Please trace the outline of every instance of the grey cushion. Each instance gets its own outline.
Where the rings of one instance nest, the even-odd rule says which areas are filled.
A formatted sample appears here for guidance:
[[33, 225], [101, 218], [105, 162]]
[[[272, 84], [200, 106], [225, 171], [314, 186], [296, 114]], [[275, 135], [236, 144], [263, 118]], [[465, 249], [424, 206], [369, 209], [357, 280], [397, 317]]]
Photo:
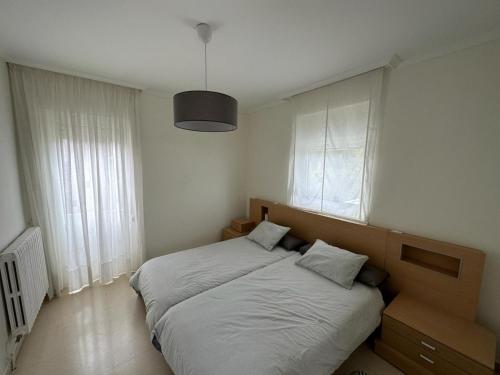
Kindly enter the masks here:
[[288, 233], [279, 241], [278, 245], [286, 249], [286, 250], [290, 250], [299, 251], [300, 248], [307, 243], [306, 241], [294, 236], [289, 233]]
[[254, 230], [247, 235], [247, 238], [257, 243], [266, 249], [266, 250], [271, 251], [282, 238], [291, 228], [278, 225], [268, 221], [262, 221]]
[[319, 274], [327, 278], [348, 289], [351, 289], [354, 281], [364, 263], [368, 260], [368, 256], [353, 253], [327, 244], [320, 240], [316, 240], [312, 247], [308, 250], [306, 254], [299, 258], [296, 262], [296, 264]]
[[360, 282], [368, 286], [374, 287], [378, 287], [382, 282], [386, 280], [389, 275], [386, 271], [375, 266], [367, 264], [364, 264], [357, 276], [356, 281]]
[[304, 245], [300, 247], [298, 251], [303, 255], [311, 248], [313, 244], [311, 243], [308, 243], [304, 244]]

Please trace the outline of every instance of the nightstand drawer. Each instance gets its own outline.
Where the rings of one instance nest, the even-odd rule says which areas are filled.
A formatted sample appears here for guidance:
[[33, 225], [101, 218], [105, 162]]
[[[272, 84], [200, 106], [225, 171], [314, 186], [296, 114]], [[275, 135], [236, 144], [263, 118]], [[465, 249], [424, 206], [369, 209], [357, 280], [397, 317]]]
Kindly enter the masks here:
[[405, 375], [435, 375], [430, 371], [426, 369], [426, 368], [411, 360], [400, 352], [380, 339], [375, 340], [375, 352], [380, 356], [402, 371]]
[[492, 371], [478, 363], [468, 358], [425, 335], [394, 319], [384, 315], [383, 320], [383, 333], [386, 330], [390, 330], [414, 344], [416, 349], [424, 351], [449, 362], [468, 373], [476, 375], [491, 375]]
[[419, 365], [431, 371], [432, 373], [446, 375], [467, 375], [467, 373], [461, 370], [431, 350], [416, 344], [387, 327], [383, 329], [382, 336], [383, 342], [392, 347]]
[[232, 228], [225, 228], [222, 232], [222, 241], [229, 240], [227, 239], [232, 239], [240, 237], [245, 236], [249, 233], [248, 232], [242, 233], [236, 231]]
[[231, 228], [240, 233], [248, 233], [253, 230], [255, 226], [255, 222], [247, 219], [241, 218], [237, 219], [233, 219], [231, 223]]

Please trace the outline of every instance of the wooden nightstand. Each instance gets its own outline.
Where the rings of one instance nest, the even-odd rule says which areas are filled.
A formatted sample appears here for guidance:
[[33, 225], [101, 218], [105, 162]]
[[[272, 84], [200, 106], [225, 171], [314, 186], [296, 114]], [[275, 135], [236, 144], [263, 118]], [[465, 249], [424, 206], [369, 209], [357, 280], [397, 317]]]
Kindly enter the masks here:
[[222, 241], [235, 238], [244, 236], [248, 234], [255, 226], [255, 222], [244, 218], [240, 218], [238, 219], [234, 219], [231, 223], [231, 227], [223, 229], [222, 234]]
[[495, 334], [487, 329], [475, 323], [453, 315], [430, 306], [403, 294], [399, 294], [394, 300], [384, 311], [382, 323], [382, 339], [376, 341], [375, 352], [394, 365], [409, 375], [417, 374], [422, 375], [436, 374], [451, 375], [492, 375], [494, 371], [496, 340]]
[[229, 227], [222, 230], [222, 241], [235, 238], [244, 236], [248, 234], [248, 232], [244, 233], [238, 232], [233, 229], [234, 228]]

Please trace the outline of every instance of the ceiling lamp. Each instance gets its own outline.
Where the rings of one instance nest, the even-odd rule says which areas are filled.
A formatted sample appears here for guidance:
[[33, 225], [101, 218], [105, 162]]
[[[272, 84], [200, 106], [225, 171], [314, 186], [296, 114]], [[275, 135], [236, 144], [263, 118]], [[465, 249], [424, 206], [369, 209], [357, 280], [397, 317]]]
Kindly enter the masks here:
[[207, 43], [211, 40], [212, 31], [209, 25], [205, 23], [201, 23], [196, 26], [198, 35], [204, 44], [205, 68], [205, 91], [201, 90], [187, 91], [176, 94], [173, 99], [174, 111], [174, 123], [175, 127], [192, 131], [209, 132], [222, 132], [231, 131], [237, 129], [237, 100], [232, 97], [222, 93], [207, 90], [207, 55], [206, 51]]

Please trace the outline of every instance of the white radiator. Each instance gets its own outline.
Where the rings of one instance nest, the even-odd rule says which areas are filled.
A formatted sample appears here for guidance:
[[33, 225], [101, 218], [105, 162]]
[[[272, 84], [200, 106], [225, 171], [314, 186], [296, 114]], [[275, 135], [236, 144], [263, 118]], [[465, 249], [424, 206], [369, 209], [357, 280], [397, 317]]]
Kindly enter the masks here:
[[30, 227], [22, 234], [6, 249], [0, 255], [0, 272], [7, 313], [12, 337], [26, 334], [30, 332], [48, 290], [48, 279], [40, 227]]

